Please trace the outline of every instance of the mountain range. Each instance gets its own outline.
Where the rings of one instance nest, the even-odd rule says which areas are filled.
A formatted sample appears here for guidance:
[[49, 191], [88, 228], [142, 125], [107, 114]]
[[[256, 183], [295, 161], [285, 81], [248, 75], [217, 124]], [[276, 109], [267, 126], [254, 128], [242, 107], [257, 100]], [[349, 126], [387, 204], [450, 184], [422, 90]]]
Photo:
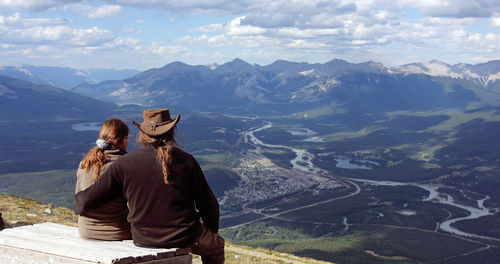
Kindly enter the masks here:
[[[181, 107], [199, 111], [208, 111], [238, 113], [268, 113], [291, 114], [319, 107], [336, 107], [340, 111], [373, 112], [384, 112], [402, 110], [428, 110], [448, 108], [461, 108], [468, 109], [481, 107], [500, 106], [500, 60], [473, 65], [469, 64], [461, 64], [451, 65], [435, 60], [423, 63], [415, 63], [394, 67], [388, 67], [376, 62], [352, 63], [342, 60], [335, 59], [325, 63], [301, 63], [279, 60], [265, 66], [250, 64], [239, 58], [221, 65], [190, 65], [180, 62], [170, 63], [160, 68], [155, 68], [141, 72], [130, 70], [119, 71], [111, 70], [81, 70], [57, 67], [40, 67], [25, 65], [21, 67], [7, 66], [0, 68], [0, 74], [32, 83], [20, 85], [26, 87], [59, 87], [74, 93], [119, 105], [130, 104], [140, 105], [144, 107]], [[15, 83], [3, 78], [0, 93], [1, 100], [12, 100], [14, 90], [5, 83]], [[19, 100], [13, 102], [19, 106]]]
[[112, 110], [116, 105], [81, 95], [56, 87], [32, 83], [30, 82], [0, 75], [0, 120], [6, 121], [7, 120], [16, 122], [18, 125], [45, 120], [49, 121], [78, 119], [86, 120], [101, 115]]
[[108, 80], [120, 80], [136, 74], [140, 72], [136, 70], [93, 69], [89, 69], [83, 70], [64, 67], [35, 66], [31, 65], [23, 65], [21, 66], [8, 66], [0, 67], [0, 75], [3, 75], [27, 81], [38, 84], [53, 86], [66, 89], [72, 88], [83, 83], [96, 83]]
[[[77, 93], [119, 104], [138, 104], [151, 107], [170, 105], [180, 105], [200, 111], [210, 110], [240, 112], [258, 112], [263, 109], [280, 113], [289, 113], [327, 104], [342, 104], [346, 110], [369, 110], [364, 108], [368, 107], [382, 111], [391, 111], [411, 108], [421, 110], [442, 107], [465, 107], [474, 102], [482, 106], [500, 104], [500, 61], [491, 61], [483, 64], [473, 65], [464, 64], [450, 65], [437, 61], [411, 64], [390, 68], [376, 62], [352, 63], [341, 60], [333, 60], [323, 64], [298, 63], [280, 60], [266, 66], [252, 65], [240, 59], [236, 59], [223, 65], [193, 66], [178, 62], [168, 64], [161, 68], [150, 69], [127, 79], [80, 85], [70, 90]], [[263, 104], [267, 107], [255, 107]]]

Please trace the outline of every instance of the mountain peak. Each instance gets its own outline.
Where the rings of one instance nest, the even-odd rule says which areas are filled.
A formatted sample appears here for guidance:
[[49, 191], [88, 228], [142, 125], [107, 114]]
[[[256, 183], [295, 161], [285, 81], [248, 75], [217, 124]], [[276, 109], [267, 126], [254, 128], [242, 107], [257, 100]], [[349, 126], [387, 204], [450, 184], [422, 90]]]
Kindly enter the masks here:
[[241, 59], [237, 58], [233, 60], [222, 65], [222, 66], [226, 65], [235, 66], [251, 67], [252, 65]]
[[304, 62], [299, 63], [297, 62], [293, 62], [285, 60], [277, 60], [271, 64], [268, 65], [263, 67], [263, 69], [274, 72], [277, 72], [289, 74], [297, 74], [301, 72], [309, 70], [313, 67], [311, 64]]
[[428, 60], [427, 64], [436, 64], [445, 65], [449, 65], [444, 62], [437, 59], [434, 59], [429, 61]]
[[360, 63], [351, 63], [341, 59], [334, 59], [324, 64], [320, 65], [322, 72], [329, 74], [337, 74], [354, 71], [361, 71], [371, 73], [388, 73], [388, 69], [382, 64], [371, 61]]
[[160, 70], [170, 69], [170, 70], [174, 69], [179, 70], [190, 66], [188, 64], [178, 61], [174, 61], [160, 68]]
[[235, 72], [252, 71], [256, 68], [255, 67], [245, 61], [238, 58], [235, 59], [220, 66], [215, 69], [216, 71], [221, 72]]
[[499, 79], [500, 79], [500, 60], [474, 65], [459, 63], [461, 64], [450, 65], [439, 60], [434, 59], [426, 62], [406, 64], [395, 68], [394, 70], [406, 74], [423, 74], [433, 76], [440, 76], [456, 78], [463, 78], [473, 80], [480, 85], [485, 87]]

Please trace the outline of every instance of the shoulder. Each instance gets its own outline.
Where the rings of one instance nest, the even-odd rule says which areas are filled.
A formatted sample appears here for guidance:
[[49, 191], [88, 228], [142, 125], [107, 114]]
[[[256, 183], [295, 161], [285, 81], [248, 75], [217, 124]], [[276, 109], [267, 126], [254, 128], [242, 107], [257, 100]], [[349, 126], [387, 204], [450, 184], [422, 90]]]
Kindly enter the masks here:
[[174, 158], [176, 161], [185, 162], [195, 162], [196, 164], [196, 159], [189, 153], [181, 149], [176, 147], [173, 151]]
[[77, 169], [77, 173], [76, 174], [78, 178], [82, 177], [86, 172], [85, 169], [84, 170], [81, 166], [81, 164], [80, 164]]
[[77, 169], [77, 176], [80, 177], [90, 175], [92, 174], [92, 168], [86, 169], [88, 168], [83, 168], [83, 164], [84, 163], [80, 162]]
[[149, 152], [153, 152], [154, 150], [144, 146], [142, 146], [138, 148], [119, 157], [119, 160], [133, 159], [139, 156], [141, 156]]
[[112, 162], [113, 161], [117, 160], [120, 157], [126, 154], [127, 154], [127, 152], [123, 150], [117, 149], [114, 149], [110, 150], [106, 150], [105, 149], [104, 154], [108, 160]]
[[117, 158], [115, 161], [113, 161], [111, 166], [116, 167], [128, 167], [132, 164], [136, 164], [145, 162], [149, 160], [152, 160], [155, 154], [154, 149], [147, 146], [141, 146], [141, 147], [130, 152]]
[[173, 152], [173, 160], [174, 164], [180, 168], [182, 168], [186, 169], [190, 171], [195, 171], [200, 170], [200, 166], [197, 161], [193, 156], [193, 155], [179, 148], [175, 148]]

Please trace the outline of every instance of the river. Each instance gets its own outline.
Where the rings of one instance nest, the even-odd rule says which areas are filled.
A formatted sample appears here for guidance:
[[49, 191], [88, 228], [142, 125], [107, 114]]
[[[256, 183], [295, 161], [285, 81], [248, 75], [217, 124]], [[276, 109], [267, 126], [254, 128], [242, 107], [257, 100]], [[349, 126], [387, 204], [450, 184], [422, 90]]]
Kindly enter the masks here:
[[[439, 228], [444, 231], [455, 234], [460, 236], [500, 241], [500, 239], [465, 232], [452, 226], [453, 223], [463, 220], [470, 220], [493, 214], [489, 209], [484, 206], [484, 202], [489, 199], [488, 195], [481, 199], [477, 200], [477, 208], [460, 204], [455, 201], [450, 195], [438, 191], [440, 187], [445, 187], [444, 185], [436, 184], [408, 183], [404, 182], [386, 181], [369, 180], [353, 178], [346, 178], [351, 180], [361, 182], [372, 185], [385, 186], [415, 186], [426, 190], [430, 193], [423, 201], [448, 205], [463, 209], [469, 212], [469, 216], [449, 219], [439, 224]], [[296, 157], [290, 161], [294, 169], [301, 170], [310, 173], [327, 173], [326, 171], [315, 166], [312, 162], [315, 156], [304, 149], [298, 149], [290, 146], [269, 144], [265, 143], [256, 137], [254, 133], [273, 127], [272, 123], [267, 122], [265, 125], [243, 132], [243, 136], [254, 144], [270, 148], [279, 148], [291, 150], [296, 154]], [[345, 224], [347, 227], [347, 218], [344, 218]]]
[[315, 166], [312, 162], [314, 155], [308, 152], [304, 149], [299, 149], [287, 146], [282, 145], [278, 145], [268, 144], [263, 142], [254, 135], [254, 133], [267, 129], [271, 128], [273, 125], [270, 123], [266, 123], [266, 124], [258, 128], [251, 130], [243, 132], [243, 136], [253, 143], [253, 144], [262, 146], [270, 148], [280, 148], [287, 149], [293, 151], [296, 155], [296, 157], [290, 161], [294, 169], [302, 170], [302, 171], [310, 173], [326, 173], [326, 171]]

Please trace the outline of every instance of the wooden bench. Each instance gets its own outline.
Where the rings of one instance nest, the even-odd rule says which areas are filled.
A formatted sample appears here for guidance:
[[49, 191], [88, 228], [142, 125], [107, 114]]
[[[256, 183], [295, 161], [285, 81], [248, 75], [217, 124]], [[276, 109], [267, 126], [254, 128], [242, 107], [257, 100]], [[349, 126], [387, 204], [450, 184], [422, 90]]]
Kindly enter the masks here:
[[67, 226], [53, 223], [38, 224], [6, 229], [0, 232], [0, 261], [2, 264], [9, 263], [15, 264], [22, 263], [73, 263], [78, 264], [82, 263], [123, 264], [127, 263], [176, 264], [188, 264], [192, 263], [192, 257], [190, 253], [190, 249], [156, 249], [136, 247], [131, 240], [121, 241], [103, 241], [85, 240], [80, 238], [76, 227]]

